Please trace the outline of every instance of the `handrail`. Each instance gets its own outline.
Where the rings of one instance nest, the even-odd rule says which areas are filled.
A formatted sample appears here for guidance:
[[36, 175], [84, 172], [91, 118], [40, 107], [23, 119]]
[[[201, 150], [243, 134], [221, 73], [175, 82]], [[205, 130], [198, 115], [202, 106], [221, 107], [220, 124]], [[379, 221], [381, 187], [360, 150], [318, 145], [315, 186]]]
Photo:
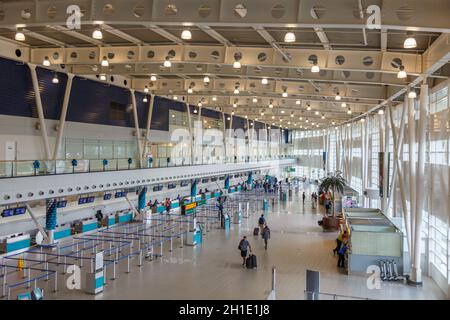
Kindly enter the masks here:
[[[198, 163], [185, 163], [185, 158], [176, 158], [169, 161], [158, 158], [156, 162], [140, 167], [137, 160], [130, 158], [102, 159], [77, 159], [77, 165], [72, 165], [71, 159], [59, 160], [24, 160], [8, 161], [0, 160], [0, 179], [20, 177], [41, 176], [69, 174], [89, 173], [94, 172], [104, 172], [147, 169], [167, 168], [178, 167], [187, 167], [203, 165], [225, 164], [232, 163], [258, 163], [268, 161], [295, 159], [295, 156], [281, 156], [265, 157], [261, 159], [247, 159], [239, 161], [235, 160], [227, 161], [226, 158], [222, 158], [221, 161], [202, 161]], [[40, 162], [37, 168], [34, 166], [36, 161]], [[103, 160], [107, 160], [108, 164], [103, 164]], [[59, 162], [64, 162], [61, 166]], [[127, 160], [132, 159], [131, 162]]]
[[337, 294], [321, 292], [312, 291], [304, 290], [305, 297], [306, 296], [309, 294], [313, 296], [318, 296], [322, 295], [325, 296], [329, 296], [333, 297], [333, 300], [339, 300], [336, 298], [344, 298], [356, 300], [376, 300], [376, 299], [360, 297], [350, 296]]

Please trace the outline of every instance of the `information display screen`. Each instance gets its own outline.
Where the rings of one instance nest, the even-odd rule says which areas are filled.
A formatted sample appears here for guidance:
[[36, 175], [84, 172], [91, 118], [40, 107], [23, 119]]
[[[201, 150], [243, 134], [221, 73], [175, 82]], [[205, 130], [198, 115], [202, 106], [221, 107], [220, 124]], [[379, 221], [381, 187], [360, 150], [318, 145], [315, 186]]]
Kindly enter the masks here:
[[3, 217], [9, 217], [14, 215], [14, 209], [7, 209], [3, 210], [3, 211], [1, 215]]
[[15, 208], [14, 211], [14, 215], [20, 215], [25, 214], [26, 211], [26, 207], [17, 207], [19, 208]]
[[110, 200], [112, 196], [112, 194], [108, 193], [106, 195], [105, 193], [103, 199], [106, 200]]
[[65, 200], [63, 201], [61, 201], [57, 202], [57, 208], [65, 208], [67, 205], [67, 201]]

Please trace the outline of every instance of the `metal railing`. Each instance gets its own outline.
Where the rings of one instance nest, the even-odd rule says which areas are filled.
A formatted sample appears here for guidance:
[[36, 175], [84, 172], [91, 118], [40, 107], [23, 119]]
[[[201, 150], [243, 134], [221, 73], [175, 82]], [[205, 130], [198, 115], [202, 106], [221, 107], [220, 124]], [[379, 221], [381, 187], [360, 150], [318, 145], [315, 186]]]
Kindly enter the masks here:
[[310, 291], [305, 290], [304, 293], [305, 300], [375, 300], [375, 299], [359, 297], [336, 294], [320, 292]]
[[190, 158], [157, 158], [150, 162], [144, 159], [142, 167], [138, 159], [134, 158], [100, 159], [79, 159], [75, 159], [57, 160], [29, 160], [7, 161], [0, 161], [0, 178], [24, 177], [33, 176], [69, 174], [128, 170], [155, 168], [160, 168], [215, 164], [240, 163], [251, 163], [274, 160], [293, 159], [294, 156], [279, 155], [277, 156], [243, 157], [215, 157], [200, 159], [195, 158], [193, 164]]

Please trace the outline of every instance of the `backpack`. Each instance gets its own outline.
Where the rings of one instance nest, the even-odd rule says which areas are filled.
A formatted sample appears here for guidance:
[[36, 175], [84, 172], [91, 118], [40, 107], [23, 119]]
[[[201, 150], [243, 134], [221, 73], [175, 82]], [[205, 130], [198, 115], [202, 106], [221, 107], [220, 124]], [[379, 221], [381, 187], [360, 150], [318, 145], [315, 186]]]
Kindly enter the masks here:
[[340, 255], [344, 255], [345, 254], [347, 250], [347, 246], [346, 245], [342, 245], [338, 252]]
[[264, 217], [260, 217], [258, 221], [259, 224], [261, 225], [265, 223], [265, 221]]

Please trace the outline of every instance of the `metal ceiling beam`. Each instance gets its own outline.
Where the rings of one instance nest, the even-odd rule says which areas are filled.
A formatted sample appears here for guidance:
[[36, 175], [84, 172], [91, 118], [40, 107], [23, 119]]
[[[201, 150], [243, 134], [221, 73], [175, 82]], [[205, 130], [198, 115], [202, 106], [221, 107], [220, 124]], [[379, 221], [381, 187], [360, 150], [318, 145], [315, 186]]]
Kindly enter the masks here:
[[268, 42], [286, 61], [291, 62], [292, 58], [277, 44], [275, 39], [261, 26], [257, 26], [253, 28], [255, 29], [260, 36], [264, 38], [266, 42]]
[[[324, 31], [323, 28], [319, 27], [315, 27], [313, 28], [317, 36], [321, 42], [325, 50], [332, 50], [330, 43], [329, 45], [329, 40]], [[317, 15], [315, 8], [310, 10], [311, 15], [313, 18], [318, 20], [319, 18]]]
[[[22, 28], [22, 32], [27, 36], [44, 42], [49, 43], [55, 46], [62, 47], [73, 47], [65, 43], [55, 39], [42, 35], [36, 32], [31, 31], [25, 28]], [[11, 29], [15, 31], [17, 30], [15, 29]]]
[[408, 91], [412, 89], [426, 79], [435, 72], [441, 68], [446, 64], [450, 62], [450, 33], [440, 35], [438, 39], [431, 45], [423, 55], [423, 61], [426, 71], [417, 77], [406, 86], [402, 89], [397, 92], [374, 107], [370, 109], [364, 114], [354, 118], [350, 121], [354, 121], [373, 113], [380, 109], [384, 108], [388, 104], [408, 93]]
[[87, 36], [74, 30], [71, 30], [63, 26], [55, 25], [51, 25], [53, 26], [47, 26], [50, 28], [67, 35], [74, 38], [81, 40], [85, 42], [90, 43], [97, 46], [106, 45], [108, 45], [102, 41], [91, 38], [93, 37]]
[[107, 24], [102, 24], [101, 27], [101, 29], [115, 36], [125, 40], [136, 45], [146, 45], [146, 43], [141, 40], [134, 37], [122, 31], [112, 27]]
[[[228, 66], [231, 70], [235, 54], [239, 53], [243, 56], [240, 61], [243, 67], [268, 68], [278, 68], [277, 72], [281, 73], [285, 70], [294, 68], [305, 69], [305, 75], [309, 72], [311, 65], [309, 57], [313, 55], [317, 55], [319, 67], [324, 70], [331, 70], [354, 71], [360, 72], [396, 74], [399, 70], [390, 64], [394, 58], [400, 58], [409, 75], [418, 75], [422, 72], [421, 55], [417, 54], [371, 51], [335, 50], [320, 50], [290, 49], [289, 54], [292, 58], [290, 62], [283, 59], [277, 54], [278, 49], [263, 47], [229, 47], [186, 45], [153, 45], [151, 46], [135, 46], [78, 48], [62, 49], [56, 50], [66, 65], [91, 65], [100, 63], [98, 57], [110, 53], [114, 53], [114, 57], [109, 62], [113, 65], [121, 65], [162, 63], [166, 58], [169, 51], [173, 51], [174, 55], [171, 59], [172, 63], [179, 63], [195, 65], [203, 64]], [[45, 48], [33, 49], [47, 55], [55, 53], [55, 48], [48, 48], [46, 53]], [[85, 54], [88, 50], [95, 53], [100, 51], [94, 60]], [[342, 55], [346, 60], [339, 64], [335, 58]], [[40, 63], [42, 56], [32, 55], [38, 60], [30, 62]], [[129, 53], [133, 51], [134, 55], [130, 58]], [[316, 74], [316, 75], [319, 79], [321, 74]], [[236, 73], [240, 71], [232, 70]], [[142, 68], [145, 72], [149, 71]]]
[[380, 35], [381, 39], [381, 52], [385, 52], [387, 51], [388, 35], [387, 31], [384, 27], [383, 29], [382, 27]]
[[[282, 76], [272, 75], [268, 77], [271, 80], [300, 83], [308, 82], [320, 91], [322, 87], [317, 83], [340, 84], [359, 84], [364, 85], [383, 86], [402, 87], [405, 85], [403, 84], [385, 81], [385, 82], [378, 81], [360, 80], [358, 78], [352, 77], [345, 80], [339, 79], [335, 77], [330, 78], [318, 79], [305, 77], [299, 78], [291, 76]], [[216, 73], [212, 74], [208, 72], [199, 72], [197, 73], [187, 72], [182, 75], [183, 78], [188, 79], [197, 80], [205, 74], [219, 78], [225, 78], [228, 80], [241, 81], [242, 77], [244, 77], [249, 80], [259, 81], [264, 77], [252, 75], [245, 75], [238, 77], [232, 73]], [[166, 72], [157, 72], [158, 76], [163, 78], [174, 75], [181, 76], [179, 73]], [[76, 71], [76, 73], [84, 75], [89, 74], [98, 74], [93, 71], [89, 73], [84, 72], [85, 68], [82, 69], [72, 69]], [[149, 73], [130, 72], [125, 74], [132, 76], [142, 76], [150, 74]], [[149, 75], [148, 79], [150, 79]]]
[[[230, 105], [235, 101], [239, 104], [248, 105], [249, 102], [245, 99], [255, 97], [261, 100], [264, 99], [265, 102], [262, 107], [268, 107], [270, 101], [273, 101], [273, 105], [276, 106], [287, 105], [288, 102], [295, 107], [295, 100], [301, 100], [309, 102], [318, 102], [324, 105], [330, 105], [334, 107], [336, 103], [332, 97], [328, 95], [327, 99], [320, 95], [302, 95], [295, 98], [282, 98], [278, 95], [272, 94], [266, 94], [264, 95], [246, 92], [240, 92], [240, 94], [235, 96], [222, 92], [200, 91], [195, 91], [192, 95], [197, 98], [197, 102], [208, 97], [211, 98], [215, 96], [218, 97], [225, 97], [229, 100], [226, 100], [225, 104]], [[374, 99], [372, 100], [366, 99], [346, 98], [338, 103], [346, 102], [348, 106], [358, 105], [371, 107], [377, 104], [379, 100]], [[160, 96], [191, 96], [191, 95], [187, 95], [185, 90], [155, 90], [154, 93]], [[210, 98], [206, 101], [212, 101]], [[211, 106], [215, 104], [211, 102]]]
[[210, 27], [205, 25], [202, 25], [198, 27], [200, 29], [211, 37], [215, 39], [215, 40], [228, 47], [230, 47], [234, 45], [227, 39], [216, 31]]
[[175, 36], [169, 32], [158, 26], [152, 23], [147, 23], [149, 24], [144, 24], [145, 27], [165, 38], [179, 45], [181, 45], [185, 43], [179, 38]]
[[[110, 24], [136, 25], [143, 22], [155, 23], [161, 26], [168, 25], [183, 25], [187, 20], [194, 25], [200, 25], [242, 27], [250, 27], [256, 24], [263, 25], [267, 28], [272, 27], [311, 28], [315, 27], [328, 28], [343, 28], [362, 29], [366, 21], [356, 20], [353, 15], [354, 5], [353, 1], [322, 1], [318, 2], [328, 13], [318, 19], [311, 17], [311, 9], [316, 2], [300, 0], [287, 0], [282, 2], [282, 7], [278, 11], [281, 15], [276, 17], [270, 14], [274, 6], [273, 0], [249, 0], [243, 1], [244, 9], [236, 9], [236, 1], [232, 0], [210, 1], [208, 5], [210, 9], [207, 18], [199, 14], [199, 6], [185, 0], [172, 0], [169, 8], [166, 0], [141, 1], [142, 12], [136, 12], [129, 0], [121, 0], [111, 1], [114, 10], [112, 13], [104, 10], [104, 2], [93, 0], [87, 2], [83, 0], [62, 0], [57, 2], [55, 16], [48, 17], [48, 5], [31, 5], [32, 13], [31, 17], [24, 21], [21, 16], [21, 11], [26, 9], [30, 10], [30, 1], [4, 1], [2, 8], [5, 17], [2, 22], [3, 26], [14, 27], [17, 21], [22, 21], [29, 25], [46, 25], [51, 24], [64, 25], [67, 17], [64, 9], [71, 5], [79, 5], [85, 9], [83, 23], [92, 25], [95, 21], [103, 21]], [[407, 4], [402, 0], [383, 1], [381, 9], [382, 22], [387, 29], [406, 30], [413, 28], [417, 31], [450, 32], [450, 23], [448, 16], [450, 5], [447, 0], [435, 0], [432, 7], [427, 1], [419, 0], [410, 0]], [[414, 18], [400, 20], [397, 13], [404, 5], [414, 13]]]

